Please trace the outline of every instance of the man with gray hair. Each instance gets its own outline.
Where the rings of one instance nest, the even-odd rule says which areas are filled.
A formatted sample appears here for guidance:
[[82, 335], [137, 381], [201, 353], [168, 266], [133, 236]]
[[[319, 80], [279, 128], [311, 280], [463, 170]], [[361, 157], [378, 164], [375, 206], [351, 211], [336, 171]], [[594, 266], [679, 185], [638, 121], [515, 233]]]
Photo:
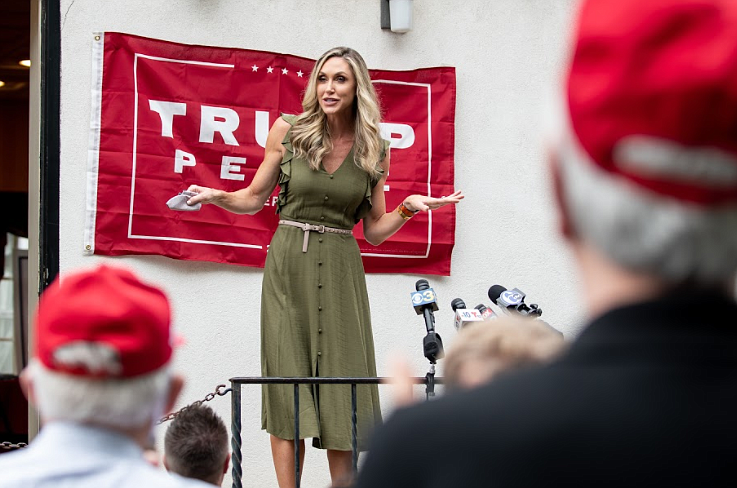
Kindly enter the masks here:
[[130, 271], [103, 265], [94, 269], [67, 274], [55, 281], [41, 296], [35, 320], [35, 347], [33, 360], [22, 373], [21, 382], [30, 400], [39, 412], [44, 426], [28, 448], [0, 456], [0, 488], [19, 488], [48, 486], [84, 488], [201, 487], [209, 485], [168, 474], [149, 465], [143, 458], [143, 451], [156, 420], [172, 407], [183, 385], [183, 379], [169, 372], [172, 350], [170, 332], [170, 307], [166, 295], [159, 289], [141, 281]]
[[563, 100], [551, 148], [554, 174], [565, 234], [579, 266], [589, 323], [565, 355], [548, 366], [504, 377], [473, 391], [453, 395], [396, 413], [377, 433], [359, 477], [357, 488], [586, 486], [737, 486], [737, 442], [737, 305], [734, 292], [737, 273], [737, 3], [733, 0], [588, 0], [581, 5]]
[[205, 405], [193, 405], [180, 412], [166, 430], [163, 463], [167, 470], [182, 476], [201, 480], [217, 486], [221, 485], [229, 465], [228, 434], [222, 419], [212, 409]]

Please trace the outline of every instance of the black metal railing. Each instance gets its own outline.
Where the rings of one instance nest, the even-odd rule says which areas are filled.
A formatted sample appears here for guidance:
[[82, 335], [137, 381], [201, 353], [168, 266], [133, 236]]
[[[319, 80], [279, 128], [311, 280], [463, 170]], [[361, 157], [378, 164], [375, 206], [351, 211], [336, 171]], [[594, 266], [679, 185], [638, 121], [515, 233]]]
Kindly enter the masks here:
[[[352, 467], [355, 476], [358, 459], [357, 432], [357, 384], [380, 384], [389, 383], [392, 378], [380, 377], [354, 378], [332, 377], [235, 377], [230, 379], [232, 392], [231, 419], [231, 443], [232, 453], [231, 460], [232, 468], [233, 488], [242, 488], [242, 476], [241, 399], [241, 386], [247, 384], [292, 384], [294, 388], [294, 401], [295, 423], [294, 435], [295, 465], [295, 487], [300, 488], [300, 470], [299, 399], [299, 384], [318, 385], [351, 385], [351, 399]], [[434, 384], [442, 384], [442, 378], [434, 378], [434, 368], [424, 377], [415, 377], [410, 379], [413, 384], [424, 384], [426, 388], [426, 398], [434, 397]]]

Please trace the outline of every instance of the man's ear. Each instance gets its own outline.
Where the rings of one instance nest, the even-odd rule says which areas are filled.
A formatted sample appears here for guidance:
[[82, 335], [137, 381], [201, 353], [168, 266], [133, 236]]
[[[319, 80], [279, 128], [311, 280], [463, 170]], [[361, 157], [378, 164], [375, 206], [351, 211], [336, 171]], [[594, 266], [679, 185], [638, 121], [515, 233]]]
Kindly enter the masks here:
[[175, 404], [177, 399], [183, 388], [184, 384], [184, 379], [182, 375], [176, 374], [171, 374], [169, 389], [165, 406], [165, 412], [167, 413], [171, 412]]
[[223, 474], [227, 474], [227, 472], [229, 468], [230, 455], [229, 453], [227, 457], [226, 455], [225, 461], [223, 467]]
[[23, 393], [30, 403], [36, 406], [33, 378], [32, 372], [28, 368], [24, 368], [19, 377], [19, 382], [21, 389]]
[[556, 203], [557, 203], [559, 228], [562, 235], [566, 240], [571, 241], [575, 239], [575, 234], [566, 202], [564, 184], [562, 172], [560, 166], [561, 162], [556, 149], [548, 147], [546, 157], [550, 173], [552, 177], [553, 191]]

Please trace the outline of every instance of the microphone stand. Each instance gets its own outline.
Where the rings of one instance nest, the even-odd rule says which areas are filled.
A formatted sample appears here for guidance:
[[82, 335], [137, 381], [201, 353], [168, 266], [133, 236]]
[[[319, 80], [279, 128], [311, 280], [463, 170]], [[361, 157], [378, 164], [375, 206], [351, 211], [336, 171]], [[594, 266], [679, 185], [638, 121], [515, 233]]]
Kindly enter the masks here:
[[435, 376], [437, 359], [442, 358], [444, 355], [443, 346], [441, 338], [434, 330], [429, 331], [423, 340], [423, 348], [424, 354], [430, 363], [429, 370], [426, 375], [426, 399], [428, 400], [435, 396]]
[[435, 332], [435, 320], [433, 311], [438, 309], [436, 299], [434, 292], [429, 286], [427, 280], [422, 279], [417, 281], [415, 287], [418, 293], [413, 293], [413, 303], [418, 314], [423, 315], [427, 333], [423, 340], [423, 350], [425, 357], [430, 361], [430, 368], [426, 376], [426, 400], [435, 396], [435, 366], [438, 359], [444, 357], [443, 346], [441, 336]]

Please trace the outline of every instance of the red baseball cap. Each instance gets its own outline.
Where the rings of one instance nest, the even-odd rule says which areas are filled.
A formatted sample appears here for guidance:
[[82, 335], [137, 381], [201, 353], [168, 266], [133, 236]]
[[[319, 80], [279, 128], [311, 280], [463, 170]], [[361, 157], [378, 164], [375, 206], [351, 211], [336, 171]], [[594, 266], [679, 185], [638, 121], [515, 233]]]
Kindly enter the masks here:
[[41, 296], [36, 316], [35, 355], [48, 369], [68, 374], [98, 378], [128, 378], [153, 372], [168, 363], [172, 354], [170, 335], [170, 304], [164, 292], [157, 287], [144, 283], [129, 270], [105, 265], [101, 265], [93, 269], [68, 274], [54, 281]]
[[707, 206], [737, 203], [737, 0], [590, 0], [582, 3], [567, 84], [567, 100], [572, 130], [589, 159], [603, 170], [617, 175], [646, 190], [682, 201]]

